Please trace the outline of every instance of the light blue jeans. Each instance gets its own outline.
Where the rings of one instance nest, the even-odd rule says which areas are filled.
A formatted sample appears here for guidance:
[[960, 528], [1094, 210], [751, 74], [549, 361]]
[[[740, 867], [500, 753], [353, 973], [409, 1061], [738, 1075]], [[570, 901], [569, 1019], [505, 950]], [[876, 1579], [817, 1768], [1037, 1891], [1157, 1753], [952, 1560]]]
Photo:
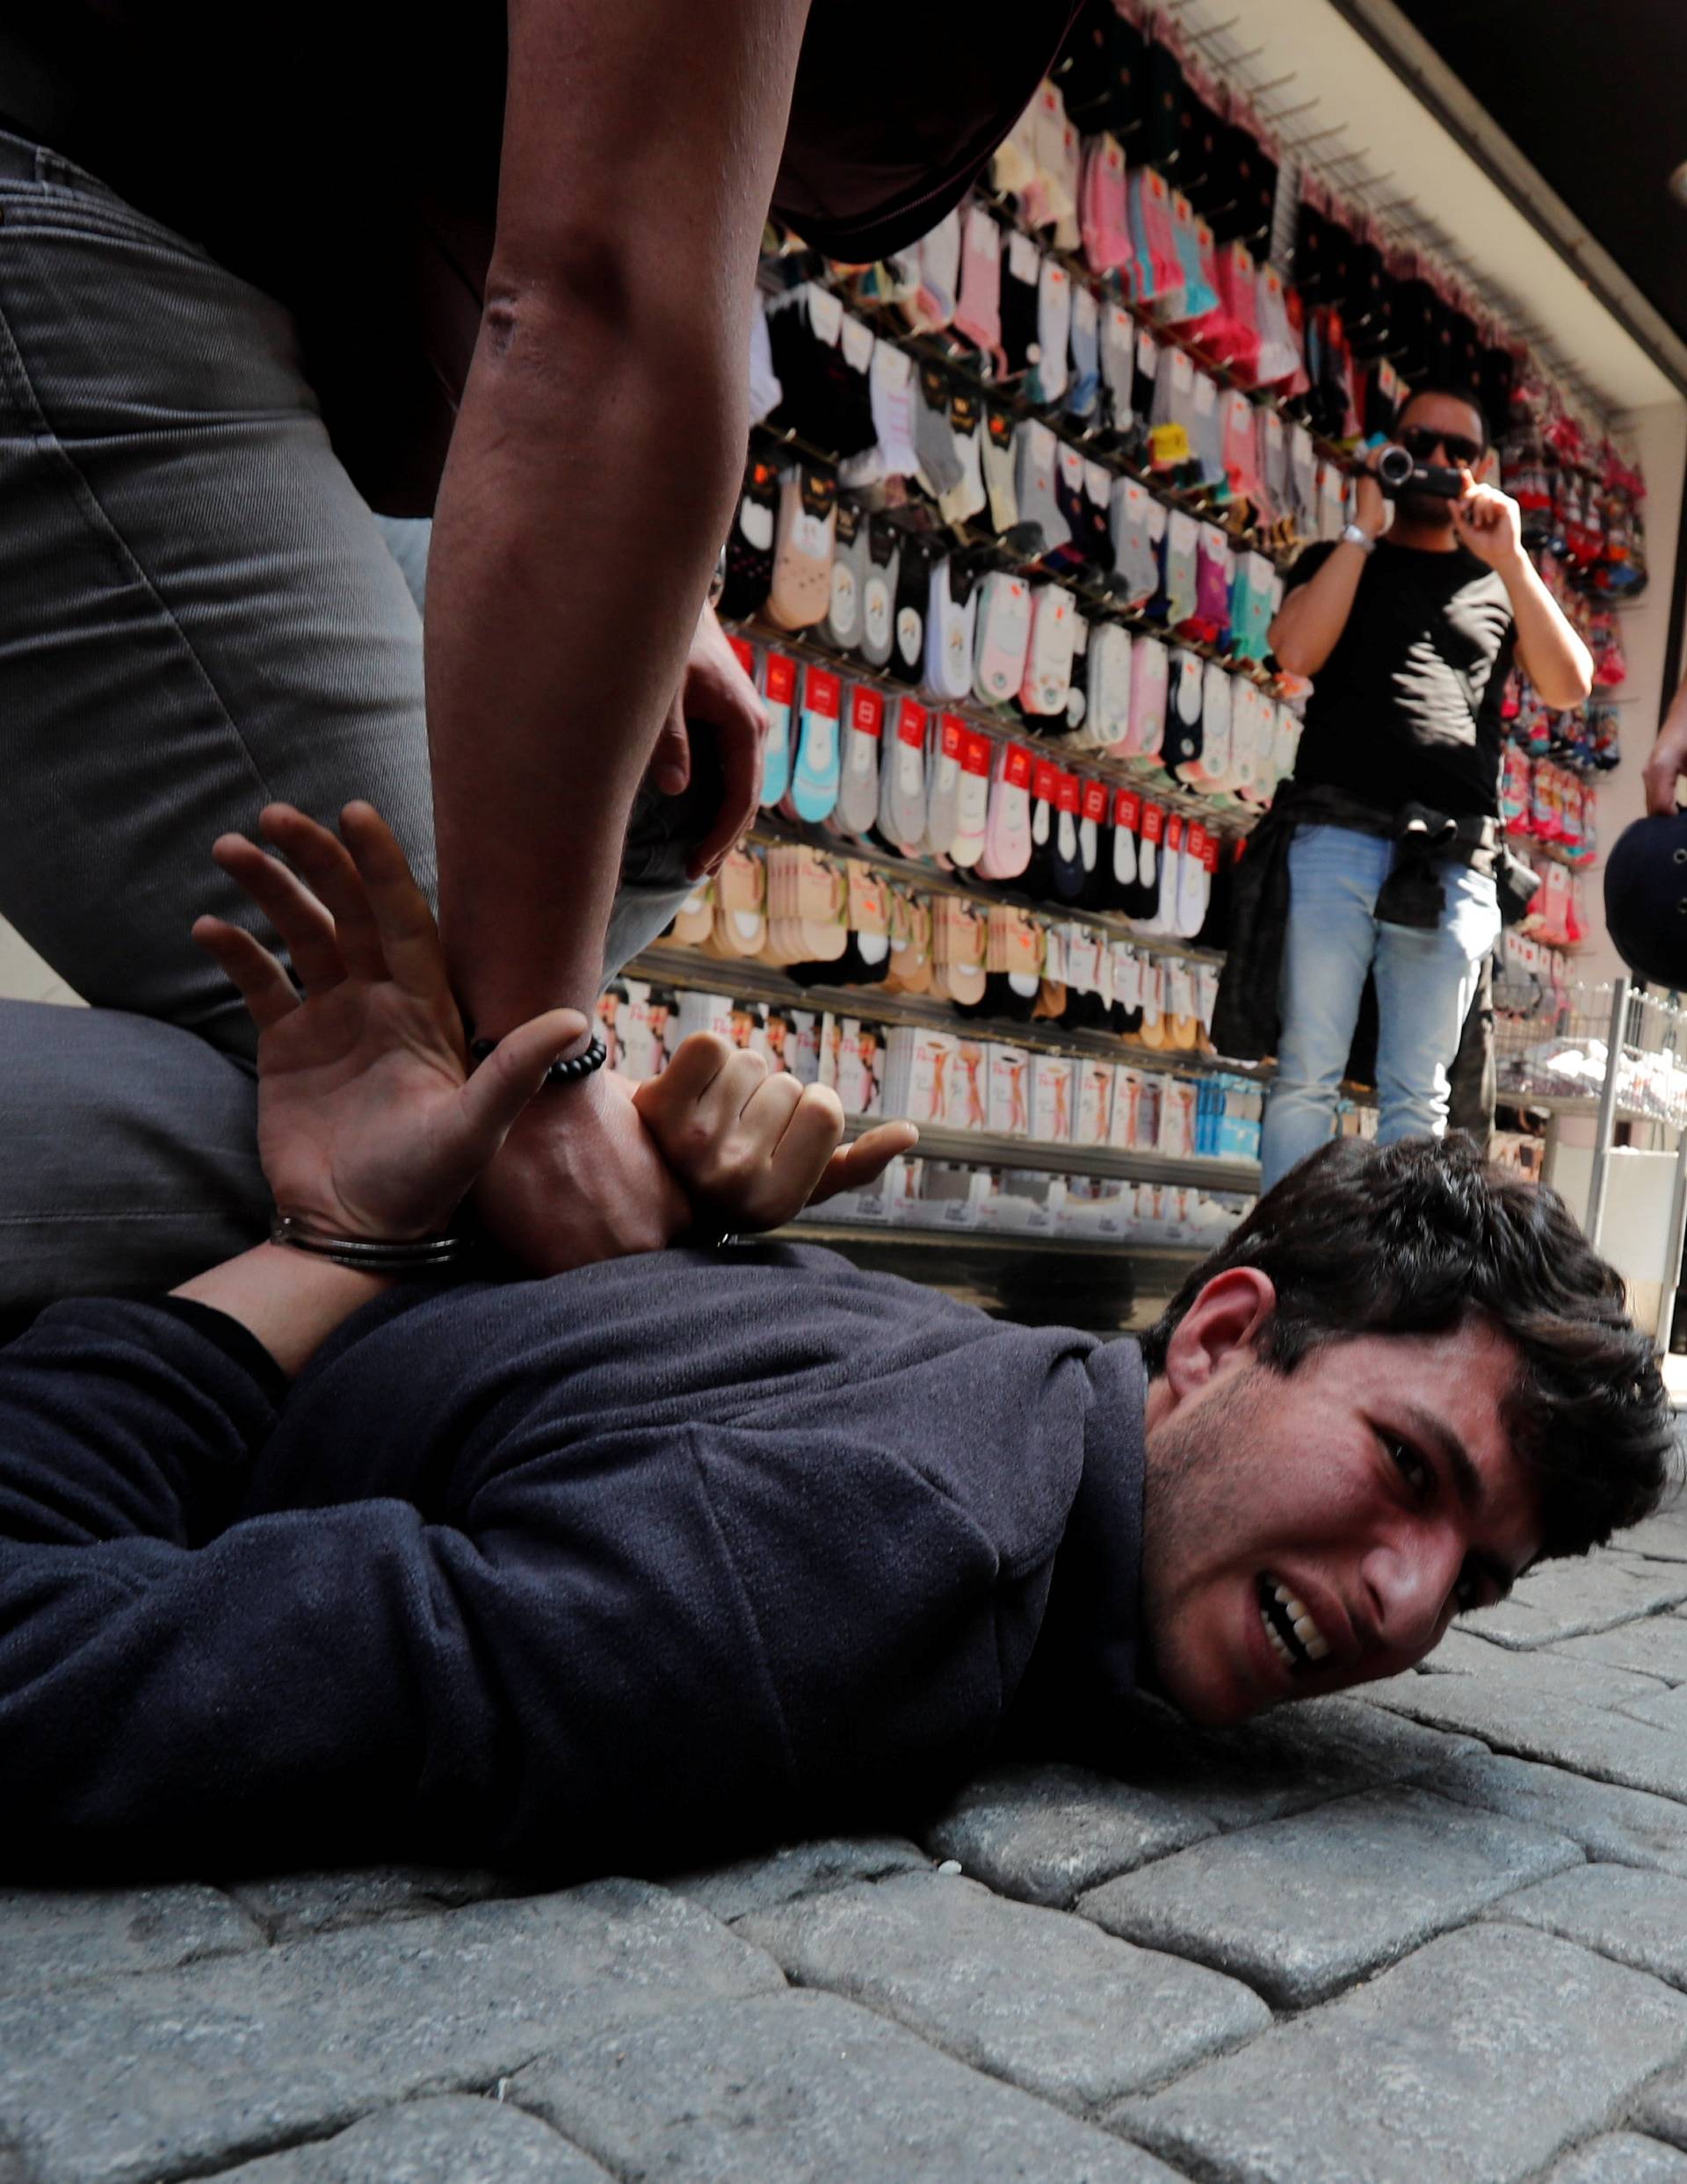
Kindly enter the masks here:
[[[266, 1204], [251, 1139], [253, 1031], [237, 994], [188, 935], [201, 911], [250, 922], [251, 907], [208, 858], [219, 832], [251, 829], [264, 802], [279, 798], [329, 818], [353, 795], [373, 799], [395, 825], [424, 889], [433, 892], [434, 858], [418, 601], [426, 533], [416, 525], [384, 534], [333, 452], [286, 310], [69, 162], [0, 130], [0, 911], [97, 1012], [73, 1025], [23, 1007], [0, 1008], [0, 1309], [85, 1290], [118, 1291], [179, 1280], [261, 1229]], [[707, 828], [709, 776], [701, 767], [695, 798], [640, 799], [605, 953], [607, 973], [660, 931], [686, 893], [684, 851]]]
[[1263, 1131], [1263, 1187], [1268, 1189], [1329, 1138], [1367, 974], [1374, 974], [1379, 1016], [1378, 1078], [1379, 1142], [1445, 1133], [1451, 1069], [1481, 967], [1502, 928], [1494, 880], [1452, 860], [1436, 865], [1446, 900], [1439, 927], [1423, 929], [1381, 923], [1373, 915], [1377, 897], [1393, 864], [1395, 845], [1388, 839], [1340, 827], [1318, 825], [1298, 829], [1290, 848], [1291, 907], [1282, 958], [1278, 1071], [1267, 1102]]

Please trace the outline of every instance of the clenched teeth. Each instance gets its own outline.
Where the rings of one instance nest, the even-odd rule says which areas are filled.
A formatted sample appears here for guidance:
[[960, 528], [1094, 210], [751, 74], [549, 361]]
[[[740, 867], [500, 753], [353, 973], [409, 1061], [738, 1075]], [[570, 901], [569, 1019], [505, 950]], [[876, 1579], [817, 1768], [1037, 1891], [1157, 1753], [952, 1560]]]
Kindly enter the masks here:
[[1292, 1624], [1295, 1636], [1304, 1647], [1308, 1659], [1315, 1662], [1326, 1658], [1329, 1651], [1329, 1644], [1306, 1606], [1284, 1586], [1278, 1584], [1273, 1587], [1276, 1599], [1283, 1608]]
[[1292, 1669], [1323, 1660], [1329, 1654], [1329, 1645], [1307, 1608], [1287, 1587], [1263, 1573], [1259, 1581], [1259, 1610], [1263, 1626], [1279, 1657]]

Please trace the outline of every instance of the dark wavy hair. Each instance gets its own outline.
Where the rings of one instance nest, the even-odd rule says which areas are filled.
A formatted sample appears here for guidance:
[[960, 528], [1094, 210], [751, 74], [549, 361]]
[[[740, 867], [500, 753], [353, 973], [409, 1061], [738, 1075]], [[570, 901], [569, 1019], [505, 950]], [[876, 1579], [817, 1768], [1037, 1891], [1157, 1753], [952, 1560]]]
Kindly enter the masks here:
[[1622, 1278], [1589, 1245], [1556, 1193], [1492, 1167], [1457, 1137], [1443, 1141], [1415, 1138], [1380, 1148], [1357, 1139], [1338, 1139], [1301, 1162], [1261, 1201], [1225, 1245], [1192, 1273], [1141, 1343], [1149, 1373], [1162, 1371], [1171, 1334], [1206, 1283], [1231, 1267], [1254, 1267], [1271, 1279], [1278, 1302], [1262, 1346], [1261, 1363], [1286, 1374], [1313, 1349], [1349, 1337], [1441, 1332], [1478, 1313], [1510, 1339], [1521, 1366], [1503, 1416], [1515, 1449], [1539, 1475], [1543, 1496], [1545, 1557], [1582, 1553], [1652, 1513], [1676, 1477], [1674, 1425], [1649, 1340], [1628, 1318]]

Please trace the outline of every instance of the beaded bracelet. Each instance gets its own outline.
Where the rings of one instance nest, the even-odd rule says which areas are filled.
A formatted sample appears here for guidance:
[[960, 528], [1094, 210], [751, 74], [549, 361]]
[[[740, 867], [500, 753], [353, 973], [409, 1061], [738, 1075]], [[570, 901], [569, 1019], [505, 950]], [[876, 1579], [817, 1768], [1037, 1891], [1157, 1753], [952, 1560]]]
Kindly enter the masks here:
[[[573, 1057], [554, 1062], [547, 1070], [543, 1081], [544, 1085], [562, 1085], [580, 1081], [601, 1068], [607, 1059], [607, 1049], [602, 1038], [595, 1034], [585, 1050]], [[469, 1042], [468, 1051], [471, 1059], [475, 1065], [484, 1060], [495, 1051], [497, 1041], [477, 1037]]]

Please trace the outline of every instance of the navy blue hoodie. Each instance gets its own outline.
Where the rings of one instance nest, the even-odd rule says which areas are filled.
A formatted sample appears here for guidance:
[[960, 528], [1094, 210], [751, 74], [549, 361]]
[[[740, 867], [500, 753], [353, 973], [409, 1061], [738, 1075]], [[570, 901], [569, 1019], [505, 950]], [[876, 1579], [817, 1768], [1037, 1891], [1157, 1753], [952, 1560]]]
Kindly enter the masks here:
[[1029, 1673], [1051, 1746], [1068, 1719], [1124, 1696], [1135, 1680], [1144, 1379], [1134, 1345], [1008, 1324], [816, 1249], [765, 1247], [627, 1258], [546, 1282], [394, 1291], [347, 1324], [281, 1402], [264, 1360], [199, 1316], [134, 1302], [59, 1305], [0, 1356], [0, 1777], [14, 1786], [21, 1869], [220, 1870], [400, 1855], [518, 1863], [565, 1876], [696, 1861], [801, 1832], [916, 1812], [981, 1763]]

